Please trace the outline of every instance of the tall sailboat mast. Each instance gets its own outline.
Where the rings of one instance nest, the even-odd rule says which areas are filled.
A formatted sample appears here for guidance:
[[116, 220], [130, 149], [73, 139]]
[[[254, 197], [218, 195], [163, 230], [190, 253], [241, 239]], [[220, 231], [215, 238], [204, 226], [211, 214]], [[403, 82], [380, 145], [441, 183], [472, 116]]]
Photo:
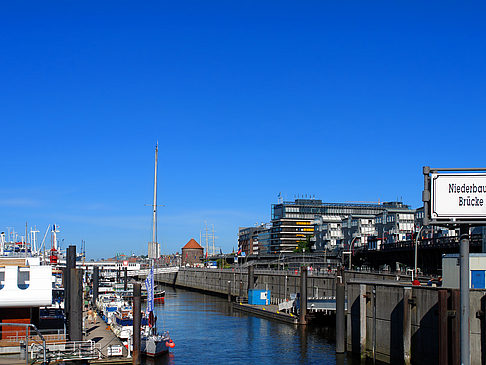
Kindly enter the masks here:
[[157, 172], [158, 150], [158, 143], [157, 141], [155, 152], [155, 161], [154, 182], [154, 188], [153, 209], [153, 218], [152, 237], [153, 246], [155, 249], [157, 242]]

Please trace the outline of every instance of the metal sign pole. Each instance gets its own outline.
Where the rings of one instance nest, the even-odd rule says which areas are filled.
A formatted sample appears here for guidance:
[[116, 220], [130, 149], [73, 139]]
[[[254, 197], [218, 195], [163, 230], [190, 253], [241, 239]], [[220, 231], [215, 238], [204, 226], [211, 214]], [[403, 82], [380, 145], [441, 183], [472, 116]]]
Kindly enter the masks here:
[[460, 315], [460, 345], [461, 365], [470, 365], [470, 349], [469, 326], [470, 302], [469, 277], [469, 225], [461, 225], [460, 228], [460, 306], [461, 310]]
[[486, 226], [486, 168], [442, 168], [438, 169], [425, 166], [423, 170], [424, 180], [424, 189], [422, 199], [424, 203], [424, 225], [455, 227], [460, 227], [460, 351], [461, 365], [470, 365], [470, 325], [469, 321], [470, 311], [470, 281], [469, 258], [469, 231], [472, 226]]

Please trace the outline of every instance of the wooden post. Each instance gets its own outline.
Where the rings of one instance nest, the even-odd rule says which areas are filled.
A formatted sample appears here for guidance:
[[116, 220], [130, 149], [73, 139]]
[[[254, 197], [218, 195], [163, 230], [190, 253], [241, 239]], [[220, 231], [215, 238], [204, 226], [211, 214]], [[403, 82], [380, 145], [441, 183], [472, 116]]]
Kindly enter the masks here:
[[307, 319], [306, 321], [307, 313], [307, 270], [304, 266], [301, 271], [300, 282], [300, 310], [299, 323], [303, 325], [307, 324]]
[[141, 284], [136, 282], [133, 286], [133, 352], [132, 365], [140, 365], [141, 336]]
[[93, 307], [96, 307], [96, 301], [98, 297], [99, 289], [99, 268], [98, 266], [94, 266], [93, 271], [93, 280], [92, 299], [92, 303]]
[[228, 303], [231, 303], [231, 281], [228, 280], [227, 283], [227, 289]]
[[124, 270], [124, 291], [127, 291], [128, 289], [128, 282], [127, 267], [125, 267]]
[[82, 285], [82, 269], [74, 269], [70, 269], [70, 293], [69, 328], [69, 336], [71, 341], [82, 341], [82, 320], [83, 316]]
[[366, 360], [366, 335], [367, 337], [366, 328], [367, 317], [366, 304], [367, 300], [366, 285], [364, 284], [360, 284], [360, 297], [359, 301], [360, 305], [359, 304], [360, 312], [360, 355], [362, 360]]
[[460, 364], [460, 291], [457, 289], [453, 289], [451, 294], [452, 309], [453, 313], [455, 313], [452, 319], [451, 334], [452, 332], [451, 345], [451, 364]]
[[66, 251], [66, 267], [64, 271], [65, 275], [65, 282], [68, 285], [64, 285], [64, 312], [67, 319], [67, 329], [70, 334], [70, 314], [71, 306], [70, 302], [71, 298], [70, 292], [71, 288], [70, 284], [71, 282], [71, 270], [76, 268], [76, 245], [69, 245]]
[[448, 312], [447, 308], [448, 292], [444, 289], [440, 289], [438, 292], [438, 317], [439, 315], [438, 324], [438, 334], [439, 346], [438, 363], [446, 365], [448, 364], [448, 353], [449, 349], [448, 344]]
[[404, 365], [411, 365], [411, 315], [410, 310], [411, 304], [410, 304], [412, 297], [412, 287], [405, 287], [403, 295], [403, 343]]

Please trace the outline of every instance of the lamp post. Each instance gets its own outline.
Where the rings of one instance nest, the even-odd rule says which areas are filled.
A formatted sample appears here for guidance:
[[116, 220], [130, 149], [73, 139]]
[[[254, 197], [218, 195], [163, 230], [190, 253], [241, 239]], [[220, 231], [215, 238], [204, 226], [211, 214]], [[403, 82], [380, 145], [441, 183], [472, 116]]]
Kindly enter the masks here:
[[417, 277], [417, 273], [418, 255], [418, 239], [421, 233], [424, 226], [421, 226], [421, 227], [416, 237], [415, 242], [414, 262], [414, 271], [415, 277]]

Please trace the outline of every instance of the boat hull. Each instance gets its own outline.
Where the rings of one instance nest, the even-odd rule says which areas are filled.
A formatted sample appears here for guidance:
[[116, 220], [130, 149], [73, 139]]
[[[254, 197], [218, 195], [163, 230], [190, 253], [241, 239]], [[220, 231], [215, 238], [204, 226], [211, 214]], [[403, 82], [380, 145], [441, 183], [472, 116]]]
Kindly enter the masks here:
[[159, 340], [149, 337], [147, 338], [142, 338], [141, 349], [141, 353], [149, 357], [156, 357], [161, 356], [168, 353], [170, 349], [165, 345], [168, 340], [164, 339]]

